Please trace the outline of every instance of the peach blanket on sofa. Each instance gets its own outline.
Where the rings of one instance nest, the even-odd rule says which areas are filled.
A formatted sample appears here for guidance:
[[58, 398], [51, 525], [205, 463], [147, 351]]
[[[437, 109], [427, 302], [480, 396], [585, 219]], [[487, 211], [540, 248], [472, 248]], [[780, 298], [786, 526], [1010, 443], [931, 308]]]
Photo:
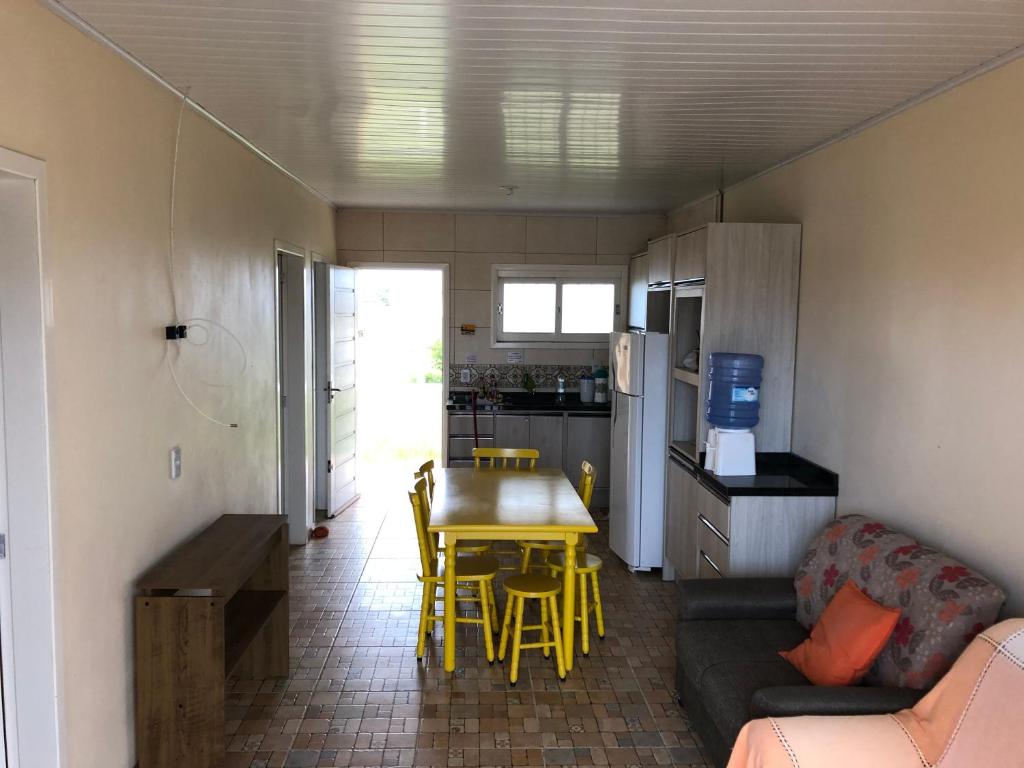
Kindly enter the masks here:
[[837, 717], [809, 716], [759, 719], [746, 724], [739, 734], [728, 768], [967, 768], [986, 766], [1024, 768], [1024, 619], [1012, 619], [998, 624], [978, 635], [937, 685], [912, 708], [889, 715]]

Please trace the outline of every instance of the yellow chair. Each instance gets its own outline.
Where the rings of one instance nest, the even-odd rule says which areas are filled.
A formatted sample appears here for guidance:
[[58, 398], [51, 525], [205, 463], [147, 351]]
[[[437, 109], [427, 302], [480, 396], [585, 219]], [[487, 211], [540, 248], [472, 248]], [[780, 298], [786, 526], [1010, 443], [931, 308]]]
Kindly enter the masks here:
[[[525, 574], [531, 570], [547, 571], [549, 559], [553, 553], [562, 553], [564, 549], [564, 542], [554, 541], [517, 541], [522, 553], [520, 571]], [[596, 478], [596, 473], [592, 465], [587, 461], [583, 461], [581, 465], [581, 474], [578, 489], [578, 493], [585, 507], [589, 510]], [[531, 564], [531, 558], [534, 551], [540, 552], [542, 560], [541, 564]], [[584, 536], [581, 536], [577, 551], [581, 554], [585, 552]]]
[[539, 450], [526, 448], [483, 448], [475, 447], [472, 452], [475, 469], [482, 469], [512, 471], [535, 471], [538, 460], [540, 456]]
[[[423, 478], [427, 481], [428, 515], [429, 520], [429, 510], [433, 503], [435, 482], [433, 473], [434, 467], [434, 460], [427, 460], [414, 474], [414, 480]], [[457, 542], [456, 548], [457, 554], [485, 554], [491, 550], [491, 542], [476, 540], [464, 540]]]
[[[559, 607], [556, 598], [562, 586], [555, 577], [537, 574], [518, 574], [506, 578], [503, 583], [507, 597], [498, 656], [499, 660], [504, 661], [513, 615], [515, 620], [512, 638], [512, 656], [509, 683], [515, 687], [518, 677], [520, 653], [523, 649], [542, 648], [545, 658], [550, 657], [550, 648], [554, 646], [558, 676], [563, 681], [566, 675], [565, 660], [559, 623]], [[540, 599], [541, 624], [523, 625], [525, 599]], [[524, 630], [532, 631], [539, 630], [541, 634], [541, 642], [522, 643], [522, 634]]]
[[[423, 585], [416, 654], [417, 660], [421, 660], [425, 650], [426, 638], [435, 623], [443, 620], [443, 614], [435, 613], [438, 596], [438, 588], [444, 585], [444, 568], [438, 564], [437, 536], [428, 531], [429, 503], [426, 478], [419, 478], [409, 496], [416, 529], [422, 572], [417, 578]], [[497, 607], [493, 585], [498, 568], [498, 562], [491, 556], [471, 556], [457, 558], [457, 589], [469, 589], [479, 595], [456, 595], [455, 601], [480, 604], [481, 618], [456, 616], [455, 622], [482, 625], [486, 652], [489, 663], [494, 663], [493, 633], [497, 630]], [[446, 642], [453, 642], [452, 638], [446, 638]]]

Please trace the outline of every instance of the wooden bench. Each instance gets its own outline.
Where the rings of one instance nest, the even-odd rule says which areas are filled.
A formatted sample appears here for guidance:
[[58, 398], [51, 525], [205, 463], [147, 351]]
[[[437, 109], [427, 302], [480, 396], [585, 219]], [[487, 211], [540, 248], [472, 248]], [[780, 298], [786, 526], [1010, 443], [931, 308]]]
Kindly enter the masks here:
[[219, 768], [225, 752], [225, 679], [232, 675], [248, 678], [287, 677], [289, 669], [288, 630], [288, 544], [286, 519], [278, 515], [224, 515], [196, 536], [179, 546], [139, 578], [135, 600], [136, 735], [138, 768]]

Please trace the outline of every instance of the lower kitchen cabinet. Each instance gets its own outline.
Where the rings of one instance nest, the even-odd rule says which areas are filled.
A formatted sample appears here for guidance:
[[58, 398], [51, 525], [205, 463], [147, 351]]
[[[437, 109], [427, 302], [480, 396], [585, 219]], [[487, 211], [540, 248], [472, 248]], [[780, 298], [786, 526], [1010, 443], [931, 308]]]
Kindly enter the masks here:
[[668, 464], [668, 473], [665, 555], [670, 564], [674, 567], [678, 578], [694, 578], [698, 576], [697, 509], [698, 480], [689, 467], [681, 460], [670, 454]]
[[[581, 464], [585, 459], [595, 467], [596, 479], [592, 507], [607, 508], [610, 471], [610, 417], [607, 413], [595, 414], [566, 412], [526, 413], [482, 414], [478, 421], [479, 445], [506, 448], [534, 448], [540, 451], [539, 467], [562, 469], [574, 485], [578, 482]], [[449, 414], [449, 443], [448, 467], [470, 466], [474, 441], [471, 417], [461, 412]]]
[[[665, 555], [680, 578], [755, 577], [790, 576], [794, 573], [810, 542], [835, 515], [837, 480], [835, 475], [819, 468], [805, 471], [820, 481], [822, 495], [782, 495], [765, 491], [763, 495], [750, 495], [754, 478], [717, 478], [675, 454], [669, 452]], [[729, 483], [736, 483], [742, 492], [730, 495]], [[779, 477], [766, 474], [764, 478], [766, 487]]]
[[574, 484], [578, 482], [581, 463], [585, 460], [593, 465], [596, 475], [592, 506], [596, 508], [606, 508], [608, 504], [610, 477], [610, 418], [606, 416], [596, 416], [569, 414], [567, 418], [564, 471]]
[[517, 448], [530, 447], [530, 416], [519, 414], [500, 414], [495, 416], [494, 447], [501, 448]]

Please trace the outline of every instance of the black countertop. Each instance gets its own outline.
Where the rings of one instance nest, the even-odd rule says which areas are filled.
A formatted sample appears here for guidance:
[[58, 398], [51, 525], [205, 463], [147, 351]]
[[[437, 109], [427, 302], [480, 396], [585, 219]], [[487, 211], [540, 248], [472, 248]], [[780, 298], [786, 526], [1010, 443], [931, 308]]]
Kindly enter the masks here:
[[[680, 452], [670, 448], [670, 454], [683, 462], [697, 477], [701, 484], [726, 501], [735, 496], [773, 496], [836, 497], [838, 493], [838, 475], [793, 453], [758, 452], [755, 458], [757, 475], [751, 476], [719, 476], [705, 469]], [[705, 457], [701, 454], [701, 464]]]
[[[570, 392], [560, 395], [553, 392], [503, 392], [501, 402], [478, 401], [477, 412], [525, 411], [580, 412], [592, 413], [596, 415], [610, 414], [610, 403], [584, 403], [580, 401], [578, 392]], [[470, 411], [472, 407], [469, 392], [451, 392], [447, 405], [447, 411]]]

